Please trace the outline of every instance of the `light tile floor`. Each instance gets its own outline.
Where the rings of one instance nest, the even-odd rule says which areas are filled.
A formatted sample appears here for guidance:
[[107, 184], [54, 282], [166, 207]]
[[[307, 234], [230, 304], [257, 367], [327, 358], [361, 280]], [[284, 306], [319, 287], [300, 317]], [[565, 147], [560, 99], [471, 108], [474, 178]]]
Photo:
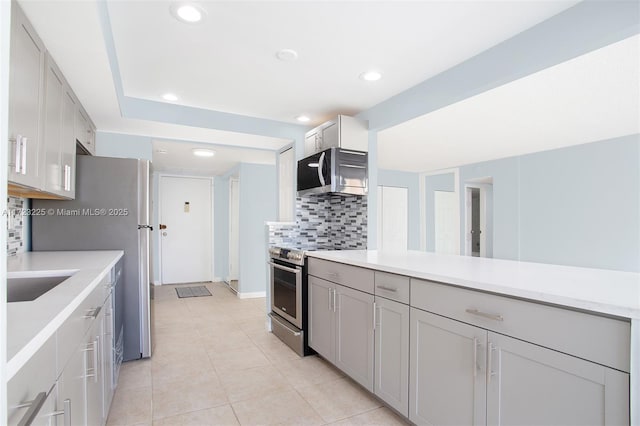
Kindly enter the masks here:
[[221, 283], [206, 283], [213, 296], [178, 299], [173, 286], [162, 286], [155, 289], [154, 311], [155, 315], [155, 350], [151, 359], [124, 363], [121, 369], [118, 386], [107, 422], [107, 426], [142, 425], [321, 425], [326, 424], [349, 425], [405, 425], [405, 421], [386, 408], [376, 399], [324, 360], [315, 356], [301, 358], [265, 329], [266, 308], [264, 298], [240, 300]]

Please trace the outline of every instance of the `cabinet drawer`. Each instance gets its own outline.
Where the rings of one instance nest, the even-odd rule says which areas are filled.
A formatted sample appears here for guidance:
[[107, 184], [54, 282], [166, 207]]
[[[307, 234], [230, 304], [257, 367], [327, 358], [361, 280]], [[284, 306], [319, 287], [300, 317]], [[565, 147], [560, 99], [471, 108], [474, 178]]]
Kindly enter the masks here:
[[372, 294], [374, 293], [374, 273], [372, 270], [314, 258], [309, 258], [308, 274], [349, 287]]
[[410, 281], [409, 277], [383, 272], [375, 271], [375, 295], [383, 297], [400, 302], [405, 304], [409, 304]]
[[627, 372], [630, 368], [630, 323], [626, 321], [520, 300], [423, 280], [411, 279], [411, 306], [454, 319], [585, 359]]
[[18, 405], [34, 400], [39, 393], [45, 392], [47, 395], [55, 383], [56, 377], [56, 338], [53, 334], [29, 360], [11, 379], [7, 384], [8, 400], [7, 398], [8, 418], [8, 425], [18, 424], [30, 407], [17, 408]]
[[59, 376], [67, 362], [71, 357], [75, 349], [81, 341], [95, 320], [94, 315], [98, 313], [96, 309], [102, 307], [105, 300], [105, 289], [104, 284], [109, 282], [107, 276], [74, 311], [61, 326], [57, 332], [57, 373]]

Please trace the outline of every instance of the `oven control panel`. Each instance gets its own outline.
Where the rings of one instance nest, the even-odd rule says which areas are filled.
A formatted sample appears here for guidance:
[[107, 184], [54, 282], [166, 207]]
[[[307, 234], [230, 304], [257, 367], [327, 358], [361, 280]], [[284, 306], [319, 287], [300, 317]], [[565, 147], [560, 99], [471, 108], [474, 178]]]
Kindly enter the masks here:
[[292, 249], [276, 247], [269, 247], [269, 253], [270, 257], [276, 259], [289, 260], [297, 264], [301, 264], [304, 260], [304, 253], [301, 251]]

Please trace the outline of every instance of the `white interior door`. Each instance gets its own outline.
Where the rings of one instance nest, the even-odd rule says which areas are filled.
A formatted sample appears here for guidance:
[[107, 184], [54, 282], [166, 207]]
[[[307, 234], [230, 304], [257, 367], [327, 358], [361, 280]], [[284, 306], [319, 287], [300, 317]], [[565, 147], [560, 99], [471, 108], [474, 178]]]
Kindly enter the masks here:
[[229, 281], [238, 280], [239, 272], [239, 180], [236, 178], [231, 178], [229, 184], [229, 198], [230, 196], [229, 209]]
[[400, 187], [378, 186], [378, 249], [386, 251], [400, 251], [407, 250], [408, 230], [408, 189]]
[[211, 195], [212, 181], [208, 178], [196, 178], [161, 176], [160, 181], [160, 204], [161, 276], [163, 284], [212, 281], [212, 200]]
[[459, 245], [460, 247], [459, 234], [460, 231], [457, 210], [458, 206], [457, 193], [444, 191], [434, 191], [435, 230], [435, 252], [447, 254], [460, 254]]

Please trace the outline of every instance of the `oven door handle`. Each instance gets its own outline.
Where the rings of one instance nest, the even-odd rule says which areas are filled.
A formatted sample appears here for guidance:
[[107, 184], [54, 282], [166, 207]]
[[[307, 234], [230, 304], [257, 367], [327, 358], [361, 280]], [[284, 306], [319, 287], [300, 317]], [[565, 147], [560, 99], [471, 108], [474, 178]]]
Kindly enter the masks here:
[[286, 267], [282, 265], [274, 263], [275, 262], [267, 262], [267, 263], [275, 268], [281, 269], [283, 270], [297, 274], [301, 273], [302, 271], [299, 269]]

